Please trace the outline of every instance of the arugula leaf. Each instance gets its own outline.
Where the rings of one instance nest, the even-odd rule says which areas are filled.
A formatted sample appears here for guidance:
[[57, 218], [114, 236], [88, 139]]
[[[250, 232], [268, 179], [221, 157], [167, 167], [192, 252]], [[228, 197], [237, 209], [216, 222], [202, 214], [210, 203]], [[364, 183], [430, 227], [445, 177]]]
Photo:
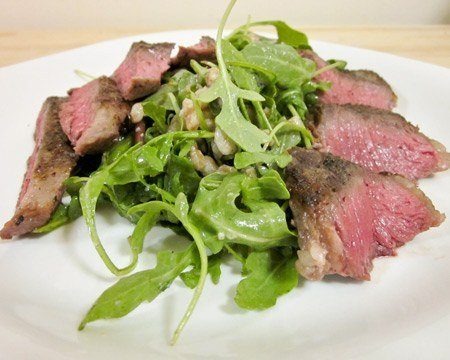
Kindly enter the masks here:
[[104, 170], [100, 170], [90, 177], [80, 191], [80, 203], [85, 221], [88, 227], [93, 244], [99, 255], [108, 269], [115, 275], [123, 275], [128, 273], [133, 270], [137, 263], [137, 253], [133, 252], [133, 257], [131, 263], [127, 266], [123, 268], [118, 268], [111, 260], [101, 242], [96, 227], [95, 216], [97, 201], [108, 178], [108, 171]]
[[180, 69], [182, 70], [177, 71], [174, 75], [170, 77], [169, 81], [161, 86], [158, 91], [153, 94], [145, 99], [143, 102], [144, 109], [145, 108], [145, 104], [150, 103], [161, 106], [168, 111], [175, 111], [173, 104], [169, 98], [169, 94], [177, 92], [183, 88], [181, 84], [185, 84], [192, 78], [190, 77], [195, 75], [184, 69]]
[[[152, 184], [148, 185], [140, 183], [130, 183], [125, 185], [107, 186], [103, 186], [102, 192], [121, 216], [126, 218], [136, 224], [139, 218], [135, 216], [129, 216], [128, 212], [130, 208], [140, 203], [158, 199], [161, 195], [155, 188], [156, 184]], [[98, 201], [102, 200], [101, 196]]]
[[279, 92], [276, 97], [276, 101], [281, 112], [282, 111], [287, 112], [289, 105], [294, 105], [297, 110], [303, 119], [308, 109], [305, 103], [304, 92], [301, 86], [297, 87], [289, 88]]
[[[272, 81], [275, 79], [275, 75], [266, 69], [252, 64], [249, 65], [242, 53], [235, 49], [232, 44], [224, 40], [223, 45], [223, 54], [224, 58], [230, 66], [230, 73], [233, 79], [238, 86], [244, 89], [260, 92], [260, 84], [261, 82], [257, 76], [248, 69], [256, 70], [263, 74]], [[272, 130], [271, 125], [266, 116], [260, 101], [252, 101], [252, 104], [255, 109], [257, 121], [260, 128]]]
[[272, 21], [264, 21], [254, 22], [246, 25], [247, 29], [248, 28], [256, 26], [261, 26], [270, 25], [274, 26], [277, 32], [278, 37], [278, 41], [286, 44], [295, 48], [310, 48], [307, 36], [303, 33], [288, 26], [285, 22], [277, 20]]
[[240, 111], [238, 104], [238, 99], [240, 98], [252, 101], [264, 101], [264, 97], [253, 91], [241, 89], [231, 82], [228, 73], [225, 73], [228, 75], [222, 76], [215, 81], [212, 86], [199, 94], [198, 99], [205, 103], [209, 103], [219, 98], [222, 100], [222, 108], [215, 120], [216, 125], [220, 127], [226, 134], [231, 139], [238, 145], [246, 151], [257, 152], [262, 150], [261, 145], [268, 141], [268, 135], [251, 123], [247, 121]]
[[[115, 144], [115, 145], [105, 152], [103, 154], [102, 158], [102, 162], [100, 168], [104, 167], [113, 163], [133, 146], [134, 141], [132, 136], [126, 136]], [[68, 179], [72, 179], [76, 177], [72, 177]]]
[[151, 302], [161, 293], [170, 286], [174, 279], [180, 275], [187, 267], [193, 264], [196, 252], [195, 246], [191, 245], [184, 251], [175, 253], [172, 251], [164, 251], [157, 254], [157, 264], [154, 269], [142, 271], [121, 279], [115, 284], [105, 291], [100, 296], [86, 315], [79, 326], [79, 330], [83, 330], [88, 323], [101, 319], [106, 319], [119, 318], [125, 316], [145, 301]]
[[80, 190], [80, 203], [85, 221], [88, 227], [92, 241], [99, 255], [109, 270], [116, 275], [123, 275], [128, 273], [134, 269], [137, 263], [139, 253], [132, 248], [132, 259], [129, 265], [123, 268], [119, 268], [115, 265], [106, 252], [102, 244], [96, 228], [95, 215], [97, 202], [101, 193], [107, 191], [110, 197], [113, 192], [105, 190], [105, 186], [110, 186], [124, 184], [141, 181], [145, 183], [144, 176], [155, 176], [161, 173], [168, 160], [172, 146], [172, 141], [179, 139], [203, 138], [212, 137], [213, 134], [206, 131], [182, 131], [164, 134], [152, 139], [143, 145], [138, 144], [129, 148], [116, 157], [112, 163], [102, 165], [97, 172], [93, 173]]
[[141, 216], [134, 229], [132, 234], [129, 239], [130, 246], [133, 253], [141, 253], [143, 249], [143, 242], [145, 237], [150, 230], [155, 226], [160, 214], [161, 210], [156, 208], [146, 212]]
[[254, 201], [268, 201], [287, 200], [290, 198], [290, 194], [286, 187], [286, 186], [280, 175], [277, 171], [271, 169], [266, 171], [262, 177], [256, 178], [246, 177], [242, 187], [242, 195], [244, 203]]
[[71, 196], [70, 202], [66, 205], [61, 203], [56, 209], [48, 223], [34, 230], [33, 233], [42, 234], [50, 232], [76, 219], [81, 216], [81, 209], [79, 201], [78, 196]]
[[159, 131], [163, 133], [167, 131], [166, 116], [166, 108], [162, 106], [151, 100], [147, 100], [142, 103], [144, 114], [152, 119], [157, 127]]
[[139, 181], [144, 182], [144, 177], [147, 176], [153, 177], [163, 172], [166, 163], [172, 146], [173, 139], [169, 132], [169, 135], [154, 139], [154, 141], [146, 143], [145, 145], [133, 148], [133, 151], [129, 151], [125, 153], [106, 169], [108, 173], [107, 182], [108, 185], [117, 185], [126, 184]]
[[234, 162], [234, 166], [238, 169], [242, 169], [248, 166], [259, 163], [264, 163], [268, 165], [276, 164], [281, 168], [285, 167], [291, 162], [292, 158], [289, 154], [285, 153], [280, 154], [262, 153], [238, 152], [240, 153], [235, 154]]
[[328, 58], [327, 63], [331, 65], [336, 64], [336, 66], [335, 68], [339, 70], [343, 70], [345, 69], [347, 65], [347, 61], [334, 59], [329, 59]]
[[298, 86], [312, 78], [316, 67], [311, 60], [302, 58], [291, 46], [285, 44], [251, 43], [242, 50], [242, 53], [248, 61], [262, 67], [267, 69], [275, 74], [277, 82], [282, 86], [286, 88]]
[[232, 173], [225, 176], [218, 174], [209, 175], [202, 180], [190, 213], [190, 219], [201, 231], [206, 244], [214, 254], [220, 251], [224, 243], [234, 243], [247, 245], [258, 249], [291, 244], [295, 241], [295, 237], [288, 229], [285, 213], [276, 202], [261, 199], [242, 198], [242, 204], [237, 204], [239, 197], [246, 191], [245, 186], [260, 187], [258, 183], [248, 182], [248, 176], [237, 173]]
[[199, 86], [199, 83], [197, 75], [189, 71], [185, 70], [181, 70], [178, 74], [179, 75], [177, 87], [177, 97], [180, 104], [185, 98], [189, 97], [189, 94], [196, 91]]
[[225, 23], [231, 9], [236, 1], [231, 1], [219, 26], [216, 43], [216, 57], [220, 74], [218, 79], [213, 83], [211, 87], [200, 93], [198, 99], [205, 103], [209, 103], [219, 98], [222, 100], [222, 106], [220, 112], [215, 120], [216, 125], [232, 140], [244, 150], [252, 152], [260, 152], [262, 149], [260, 145], [268, 141], [268, 135], [253, 124], [247, 121], [241, 112], [238, 105], [238, 100], [243, 99], [253, 101], [264, 101], [264, 97], [254, 91], [241, 89], [232, 82], [225, 63], [222, 51], [223, 51], [222, 45], [223, 41], [222, 36]]
[[202, 235], [197, 227], [188, 217], [189, 207], [185, 194], [181, 193], [177, 196], [174, 205], [159, 201], [154, 201], [138, 205], [130, 209], [130, 213], [137, 212], [150, 212], [155, 213], [155, 211], [164, 210], [170, 212], [179, 219], [183, 226], [192, 237], [197, 248], [200, 260], [200, 273], [198, 283], [193, 296], [183, 317], [173, 335], [171, 342], [173, 344], [176, 342], [180, 334], [190, 317], [194, 309], [203, 290], [208, 270], [208, 259], [204, 242]]
[[192, 163], [186, 158], [175, 155], [172, 154], [167, 164], [164, 180], [164, 189], [176, 197], [180, 192], [185, 193], [188, 199], [193, 200], [197, 191], [200, 180], [200, 177], [194, 168]]
[[[252, 73], [242, 67], [238, 66], [230, 66], [229, 71], [235, 83], [241, 88], [254, 91], [259, 93], [260, 90], [257, 77]], [[233, 45], [227, 41], [223, 39], [222, 50], [224, 60], [228, 63], [245, 63], [246, 60], [242, 53], [235, 49]]]
[[[218, 253], [220, 254], [215, 254], [208, 257], [208, 273], [210, 276], [213, 284], [218, 284], [221, 274], [222, 253]], [[198, 283], [200, 275], [200, 264], [198, 258], [194, 264], [192, 269], [188, 271], [181, 274], [180, 277], [188, 288], [195, 288]]]
[[275, 249], [262, 252], [252, 252], [247, 258], [244, 267], [244, 272], [247, 276], [238, 284], [235, 297], [235, 302], [239, 307], [250, 310], [263, 310], [275, 305], [279, 296], [287, 293], [297, 286], [298, 282], [298, 274], [294, 266], [296, 259], [295, 252], [285, 255], [281, 254], [278, 250]]
[[279, 141], [279, 145], [272, 148], [270, 152], [276, 154], [281, 154], [290, 149], [296, 146], [301, 143], [302, 139], [302, 131], [301, 127], [295, 124], [291, 123], [286, 123], [277, 133]]

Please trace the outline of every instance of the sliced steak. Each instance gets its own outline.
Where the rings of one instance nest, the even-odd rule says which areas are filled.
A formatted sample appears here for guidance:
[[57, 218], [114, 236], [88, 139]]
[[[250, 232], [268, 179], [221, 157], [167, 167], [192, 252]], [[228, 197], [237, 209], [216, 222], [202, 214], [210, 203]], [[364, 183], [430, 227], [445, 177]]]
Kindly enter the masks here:
[[174, 43], [163, 43], [151, 44], [142, 41], [133, 43], [126, 57], [113, 74], [112, 77], [116, 82], [122, 96], [125, 100], [134, 100], [148, 95], [156, 91], [160, 87], [162, 75], [170, 68], [170, 56], [174, 47]]
[[[374, 72], [366, 70], [355, 70], [351, 71], [345, 70], [339, 70], [334, 68], [318, 74], [315, 79], [319, 81], [326, 81], [332, 83], [331, 88], [320, 95], [321, 101], [325, 103], [346, 104], [359, 104], [371, 106], [378, 108], [390, 110], [396, 106], [397, 98], [392, 89], [387, 82]], [[308, 50], [302, 50], [300, 55], [315, 62], [318, 70], [329, 64], [312, 51]]]
[[444, 215], [438, 212], [427, 197], [410, 181], [399, 176], [374, 173], [357, 165], [332, 155], [312, 150], [297, 148], [292, 151], [293, 160], [286, 170], [288, 188], [291, 194], [290, 205], [298, 232], [300, 248], [296, 265], [298, 272], [308, 279], [319, 280], [328, 274], [338, 274], [360, 280], [369, 280], [373, 259], [378, 256], [395, 255], [395, 249], [414, 238], [417, 234], [441, 223], [444, 219]]
[[34, 138], [35, 144], [33, 153], [28, 160], [26, 172], [14, 215], [11, 220], [6, 223], [0, 233], [0, 238], [7, 239], [28, 233], [47, 223], [56, 207], [59, 203], [64, 190], [63, 182], [70, 176], [72, 170], [76, 164], [77, 158], [66, 136], [60, 126], [58, 114], [60, 106], [64, 99], [50, 96], [44, 103], [38, 117]]
[[80, 155], [100, 153], [107, 149], [119, 135], [119, 130], [121, 125], [129, 113], [130, 108], [128, 103], [123, 100], [114, 81], [106, 76], [103, 76], [94, 80], [79, 88], [73, 89], [69, 91], [70, 98], [62, 104], [59, 116], [62, 128], [74, 147], [75, 152]]
[[446, 150], [444, 146], [422, 134], [419, 129], [408, 122], [400, 115], [389, 111], [360, 105], [348, 105], [322, 104], [316, 112], [313, 132], [318, 139], [320, 150], [328, 152], [358, 164], [375, 172], [387, 172], [402, 175], [410, 179], [417, 179], [427, 177], [436, 172], [448, 169], [450, 164], [450, 155]]
[[202, 61], [216, 61], [215, 50], [215, 40], [207, 36], [203, 36], [198, 43], [192, 46], [186, 47], [180, 46], [178, 53], [171, 61], [171, 65], [174, 67], [185, 67], [189, 66], [191, 60]]

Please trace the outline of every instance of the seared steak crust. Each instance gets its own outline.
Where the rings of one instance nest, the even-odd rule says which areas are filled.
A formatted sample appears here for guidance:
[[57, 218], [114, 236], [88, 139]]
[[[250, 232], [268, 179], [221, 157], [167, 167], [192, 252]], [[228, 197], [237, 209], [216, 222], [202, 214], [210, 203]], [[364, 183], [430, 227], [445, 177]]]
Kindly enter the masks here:
[[[349, 163], [342, 167], [342, 159], [327, 154], [323, 155], [316, 151], [312, 151], [304, 152], [299, 149], [295, 149], [291, 154], [293, 157], [292, 163], [287, 167], [286, 172], [289, 190], [297, 195], [299, 200], [306, 206], [313, 206], [328, 198], [332, 198], [333, 194], [339, 192], [347, 183], [351, 179], [352, 173], [358, 170], [354, 165]], [[297, 157], [298, 152], [302, 152], [301, 158]]]
[[66, 136], [60, 126], [58, 114], [61, 104], [65, 99], [50, 96], [44, 103], [38, 117], [35, 135], [35, 148], [27, 163], [28, 167], [24, 179], [14, 215], [4, 226], [0, 233], [0, 238], [7, 239], [28, 233], [45, 224], [50, 218], [54, 210], [59, 203], [64, 190], [63, 182], [69, 177], [76, 164], [77, 158]]
[[395, 254], [396, 248], [411, 240], [415, 235], [441, 223], [445, 217], [434, 208], [431, 202], [416, 186], [413, 182], [398, 176], [373, 173], [347, 161], [327, 153], [297, 148], [292, 151], [293, 160], [286, 170], [287, 179], [286, 183], [291, 195], [290, 205], [298, 232], [299, 242], [298, 260], [296, 266], [299, 273], [308, 279], [319, 280], [328, 274], [338, 274], [361, 280], [369, 280], [373, 257]]

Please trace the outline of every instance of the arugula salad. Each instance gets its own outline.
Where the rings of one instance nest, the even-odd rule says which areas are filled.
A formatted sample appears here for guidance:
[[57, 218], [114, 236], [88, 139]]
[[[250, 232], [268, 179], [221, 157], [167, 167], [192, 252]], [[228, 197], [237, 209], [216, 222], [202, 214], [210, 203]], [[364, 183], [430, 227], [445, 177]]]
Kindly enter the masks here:
[[[290, 196], [283, 179], [283, 170], [291, 160], [288, 150], [296, 146], [311, 147], [314, 139], [304, 123], [308, 110], [317, 100], [316, 91], [328, 89], [329, 83], [318, 83], [311, 80], [317, 75], [315, 63], [300, 56], [297, 51], [310, 48], [307, 37], [280, 21], [249, 22], [224, 37], [223, 33], [226, 21], [236, 0], [231, 0], [216, 33], [216, 63], [191, 61], [189, 67], [167, 72], [159, 90], [132, 108], [146, 122], [144, 141], [135, 143], [133, 135], [125, 136], [103, 155], [99, 167], [66, 180], [66, 191], [71, 201], [60, 205], [49, 223], [37, 231], [42, 233], [50, 231], [81, 216], [85, 219], [93, 245], [107, 268], [120, 279], [101, 294], [79, 325], [80, 331], [92, 321], [124, 317], [143, 302], [151, 302], [179, 277], [193, 292], [192, 299], [172, 338], [173, 345], [193, 312], [208, 276], [214, 284], [220, 283], [221, 267], [232, 259], [242, 265], [242, 278], [237, 287], [234, 299], [239, 307], [250, 310], [263, 310], [275, 305], [278, 297], [290, 291], [298, 285], [298, 274], [294, 265], [298, 248], [296, 232], [292, 225], [288, 203]], [[96, 210], [102, 206], [110, 206], [136, 226], [127, 240], [131, 257], [129, 265], [120, 269], [106, 252], [96, 227]], [[145, 243], [153, 240], [146, 235], [157, 225], [168, 227], [190, 239], [192, 243], [181, 252], [162, 251], [158, 254], [155, 268], [133, 273]], [[272, 26], [277, 30], [277, 39], [270, 39], [256, 35], [250, 30], [257, 26]], [[337, 61], [326, 68], [343, 65]]]

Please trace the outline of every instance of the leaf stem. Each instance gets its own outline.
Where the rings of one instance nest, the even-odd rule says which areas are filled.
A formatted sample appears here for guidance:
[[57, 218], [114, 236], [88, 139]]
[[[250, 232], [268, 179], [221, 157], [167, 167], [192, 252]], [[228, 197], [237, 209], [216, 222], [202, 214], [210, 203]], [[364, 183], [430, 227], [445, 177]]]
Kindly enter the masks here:
[[[272, 140], [272, 139], [276, 139], [275, 136], [278, 131], [286, 125], [290, 124], [287, 122], [289, 121], [283, 121], [276, 125], [270, 133], [269, 136], [269, 141], [263, 146], [263, 150], [266, 150]], [[279, 145], [278, 143], [277, 145]]]
[[216, 40], [216, 56], [221, 77], [226, 83], [229, 79], [229, 77], [226, 66], [223, 56], [222, 51], [222, 41], [223, 31], [227, 20], [237, 0], [231, 0], [226, 9], [223, 15], [220, 23], [218, 29]]
[[[267, 129], [272, 132], [272, 127], [265, 113], [261, 103], [259, 102], [253, 101], [252, 103], [255, 108], [257, 115], [261, 117], [263, 120], [264, 125], [267, 126]], [[274, 140], [276, 145], [279, 146], [279, 142], [278, 139], [274, 133]]]
[[313, 78], [325, 72], [334, 68], [336, 68], [340, 66], [346, 62], [343, 61], [337, 61], [333, 63], [323, 67], [314, 72], [314, 74], [312, 75], [312, 79]]
[[205, 75], [206, 71], [206, 69], [199, 64], [196, 60], [192, 59], [190, 62], [190, 65], [192, 69], [193, 69], [196, 74], [202, 77]]
[[196, 98], [195, 94], [191, 92], [191, 100], [193, 101], [194, 109], [199, 120], [200, 128], [200, 129], [204, 130], [208, 130], [208, 127], [202, 110], [198, 99]]
[[177, 100], [175, 96], [172, 92], [171, 92], [166, 95], [168, 96], [171, 103], [174, 109], [176, 114], [178, 115], [180, 112], [180, 108], [178, 104]]
[[251, 120], [245, 104], [243, 99], [241, 98], [239, 98], [238, 101], [238, 105], [241, 112], [247, 121], [251, 122]]
[[205, 282], [207, 276], [208, 264], [208, 259], [205, 246], [200, 234], [197, 229], [192, 226], [188, 223], [182, 221], [184, 226], [192, 236], [197, 247], [199, 253], [200, 259], [200, 275], [198, 283], [193, 296], [189, 304], [187, 309], [180, 322], [172, 337], [170, 344], [175, 345], [181, 333], [193, 312], [203, 290]]
[[184, 227], [193, 238], [199, 253], [200, 259], [200, 274], [198, 283], [191, 300], [181, 320], [174, 333], [170, 342], [171, 345], [175, 345], [181, 333], [193, 312], [200, 297], [203, 290], [207, 275], [208, 269], [208, 258], [205, 245], [203, 241], [202, 236], [195, 226], [190, 223], [188, 216], [188, 209], [183, 210], [181, 204], [180, 208], [177, 208], [177, 201], [181, 199], [186, 205], [188, 208], [186, 196], [181, 192], [178, 196], [175, 204], [169, 204], [159, 201], [154, 201], [134, 206], [129, 213], [143, 211], [150, 206], [159, 206], [161, 210], [169, 211], [179, 219]]
[[[116, 276], [121, 276], [126, 274], [133, 270], [136, 267], [138, 259], [138, 254], [134, 250], [132, 253], [132, 259], [131, 263], [127, 266], [123, 268], [118, 268], [112, 261], [101, 242], [96, 228], [95, 219], [95, 209], [98, 196], [95, 196], [94, 199], [89, 198], [91, 194], [89, 194], [84, 186], [80, 191], [80, 201], [82, 209], [86, 224], [87, 224], [92, 242], [97, 252], [107, 268]], [[106, 172], [104, 176], [108, 175]]]
[[289, 104], [288, 107], [292, 115], [297, 117], [300, 121], [300, 125], [301, 131], [306, 148], [311, 148], [312, 144], [312, 142], [311, 144], [312, 136], [310, 132], [305, 126], [300, 116], [295, 108], [292, 104]]
[[82, 79], [88, 82], [92, 80], [96, 79], [96, 77], [85, 72], [81, 70], [75, 68], [74, 73]]
[[237, 260], [243, 264], [245, 263], [245, 259], [240, 255], [229, 245], [225, 243], [224, 246], [229, 253]]

